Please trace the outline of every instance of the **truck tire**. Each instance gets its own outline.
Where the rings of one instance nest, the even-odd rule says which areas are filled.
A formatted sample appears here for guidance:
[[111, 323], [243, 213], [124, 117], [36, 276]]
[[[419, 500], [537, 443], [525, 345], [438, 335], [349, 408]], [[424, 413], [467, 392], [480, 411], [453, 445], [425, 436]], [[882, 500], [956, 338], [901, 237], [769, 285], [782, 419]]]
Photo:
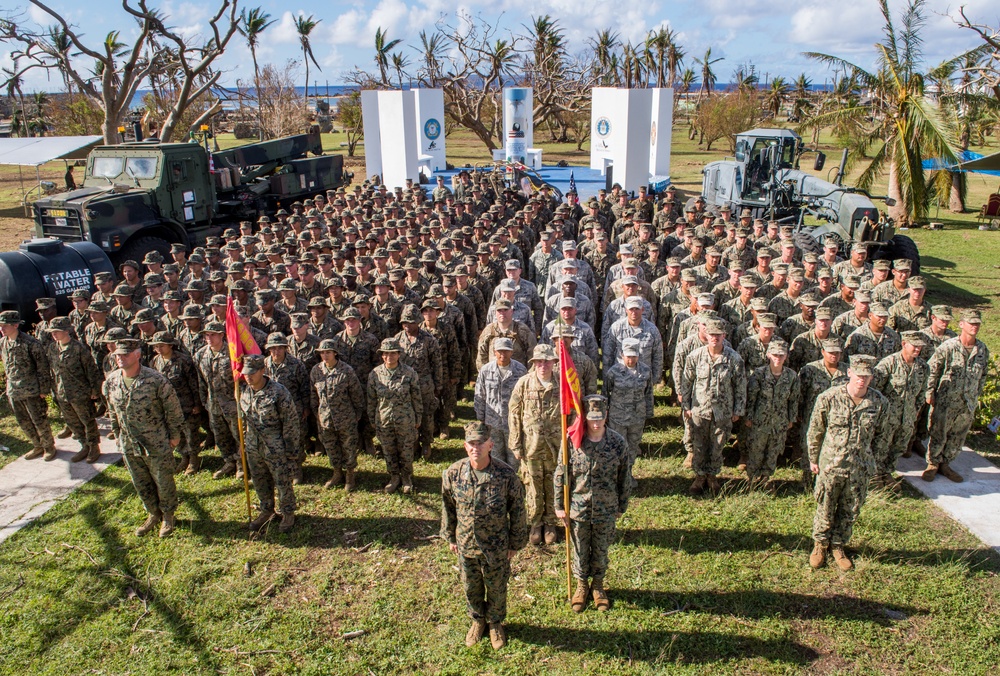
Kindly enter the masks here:
[[803, 253], [814, 253], [821, 256], [823, 252], [823, 245], [816, 239], [806, 232], [798, 232], [793, 234], [793, 241], [799, 250]]
[[158, 251], [164, 258], [165, 262], [173, 261], [170, 254], [171, 243], [164, 239], [159, 237], [149, 236], [141, 236], [128, 241], [124, 247], [112, 257], [116, 267], [126, 260], [133, 260], [140, 264], [147, 253], [154, 250]]
[[890, 239], [888, 249], [889, 256], [892, 260], [901, 259], [908, 259], [912, 262], [911, 272], [911, 276], [915, 276], [920, 274], [920, 256], [915, 242], [908, 236], [896, 234]]

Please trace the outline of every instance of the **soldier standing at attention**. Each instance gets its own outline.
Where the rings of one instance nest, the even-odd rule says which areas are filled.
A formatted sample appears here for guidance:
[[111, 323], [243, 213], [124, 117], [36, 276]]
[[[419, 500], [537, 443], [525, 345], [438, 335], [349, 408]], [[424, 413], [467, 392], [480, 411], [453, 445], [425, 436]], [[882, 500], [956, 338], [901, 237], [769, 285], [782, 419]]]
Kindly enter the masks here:
[[278, 528], [280, 533], [286, 533], [294, 526], [296, 503], [292, 481], [300, 434], [299, 413], [291, 394], [285, 387], [267, 375], [267, 366], [263, 355], [245, 355], [241, 371], [247, 382], [247, 387], [242, 388], [239, 404], [245, 426], [244, 438], [248, 468], [259, 503], [260, 514], [250, 524], [251, 531], [260, 531], [275, 515], [275, 491], [282, 519]]
[[989, 363], [989, 349], [977, 337], [982, 322], [979, 310], [964, 310], [960, 316], [960, 336], [945, 341], [938, 347], [930, 361], [930, 368], [925, 399], [931, 408], [927, 454], [927, 466], [921, 477], [926, 481], [932, 481], [938, 472], [956, 483], [964, 479], [950, 467], [950, 462], [954, 460], [963, 446], [974, 419], [974, 413], [985, 382]]
[[800, 382], [795, 371], [785, 366], [788, 350], [787, 344], [780, 340], [772, 340], [768, 346], [766, 353], [768, 363], [756, 369], [749, 375], [747, 387], [747, 410], [744, 424], [748, 431], [745, 435], [747, 459], [746, 472], [751, 485], [762, 485], [767, 483], [776, 470], [777, 459], [784, 447], [787, 433], [792, 427], [798, 415], [800, 392]]
[[182, 471], [187, 475], [195, 474], [200, 469], [201, 461], [196, 443], [197, 431], [201, 421], [201, 402], [199, 396], [197, 371], [191, 356], [177, 350], [178, 342], [168, 331], [162, 331], [155, 334], [150, 344], [156, 354], [151, 363], [151, 368], [164, 375], [171, 384], [178, 398], [184, 416], [183, 441], [177, 448], [182, 457], [175, 470], [175, 474]]
[[119, 368], [108, 374], [103, 390], [113, 431], [137, 492], [149, 516], [135, 532], [140, 537], [147, 534], [160, 524], [159, 537], [164, 538], [173, 532], [178, 501], [174, 479], [175, 463], [172, 450], [181, 442], [184, 420], [180, 403], [168, 380], [160, 373], [141, 364], [140, 340], [122, 339], [116, 345], [114, 356]]
[[55, 446], [47, 411], [46, 396], [52, 388], [52, 379], [46, 351], [37, 339], [19, 329], [21, 320], [18, 311], [0, 311], [0, 360], [4, 365], [8, 400], [16, 420], [32, 445], [32, 449], [24, 457], [29, 460], [45, 455], [46, 462], [56, 458]]
[[365, 404], [361, 385], [353, 368], [339, 359], [336, 339], [329, 338], [322, 340], [317, 351], [323, 360], [313, 368], [310, 374], [310, 395], [312, 411], [317, 420], [320, 441], [325, 448], [334, 474], [325, 484], [323, 488], [331, 488], [345, 481], [345, 490], [350, 493], [356, 486], [355, 471], [357, 464], [358, 436], [358, 424], [363, 415]]
[[627, 443], [630, 475], [635, 461], [639, 454], [643, 429], [647, 419], [653, 417], [653, 382], [652, 373], [646, 365], [639, 363], [639, 343], [628, 337], [623, 344], [623, 358], [605, 374], [604, 387], [609, 406], [607, 423], [609, 427], [623, 437]]
[[412, 368], [400, 362], [400, 346], [395, 338], [382, 340], [380, 351], [383, 363], [370, 372], [367, 385], [367, 407], [368, 419], [374, 424], [377, 438], [381, 444], [390, 479], [384, 490], [388, 493], [394, 493], [399, 487], [403, 476], [407, 477], [411, 488], [404, 487], [404, 494], [412, 490], [412, 469], [414, 451], [417, 440], [417, 431], [424, 415], [420, 378]]
[[506, 462], [516, 473], [519, 468], [519, 462], [508, 449], [509, 421], [509, 401], [515, 385], [527, 372], [526, 365], [512, 359], [514, 346], [511, 338], [501, 337], [493, 341], [494, 359], [488, 362], [480, 368], [476, 381], [474, 393], [474, 409], [477, 419], [489, 426], [493, 458]]
[[813, 408], [819, 394], [833, 386], [845, 383], [847, 378], [846, 365], [841, 360], [843, 348], [839, 339], [832, 337], [823, 341], [821, 358], [805, 365], [798, 371], [800, 386], [800, 395], [799, 426], [797, 442], [798, 450], [802, 452], [800, 460], [803, 486], [806, 492], [812, 492], [814, 485], [814, 476], [809, 466], [809, 455], [805, 451], [810, 420]]
[[[597, 609], [602, 612], [610, 609], [610, 601], [603, 584], [608, 565], [608, 550], [614, 538], [616, 521], [626, 511], [632, 487], [632, 479], [626, 441], [622, 436], [606, 427], [606, 399], [598, 395], [589, 396], [584, 440], [580, 448], [570, 450], [569, 466], [559, 463], [554, 474], [554, 490], [553, 503], [557, 517], [569, 526], [573, 545], [572, 572], [577, 581], [577, 587], [571, 600], [571, 607], [576, 612], [581, 612], [586, 608], [588, 594], [592, 594]], [[564, 512], [563, 491], [567, 483], [570, 491], [570, 512]]]
[[913, 330], [901, 333], [902, 349], [877, 362], [872, 385], [887, 398], [887, 445], [875, 449], [876, 468], [872, 488], [887, 488], [895, 492], [901, 492], [901, 483], [892, 476], [898, 458], [908, 449], [915, 431], [920, 407], [924, 400], [928, 375], [928, 364], [919, 356], [926, 343], [921, 332]]
[[530, 369], [515, 385], [509, 401], [509, 429], [508, 448], [521, 463], [521, 477], [526, 485], [528, 520], [531, 527], [529, 540], [532, 545], [540, 545], [543, 539], [546, 544], [553, 544], [557, 538], [557, 521], [552, 506], [552, 478], [561, 444], [561, 429], [559, 383], [552, 372], [558, 357], [550, 345], [541, 344], [535, 347], [530, 361]]
[[503, 623], [506, 617], [508, 580], [510, 576], [510, 559], [527, 544], [527, 533], [523, 486], [512, 468], [503, 462], [491, 457], [492, 444], [490, 427], [478, 421], [465, 425], [465, 448], [468, 458], [456, 462], [442, 473], [442, 537], [448, 541], [450, 550], [457, 555], [469, 613], [472, 623], [466, 637], [466, 646], [475, 646], [483, 636], [488, 622], [492, 647], [499, 650], [507, 643]]
[[851, 357], [847, 384], [832, 387], [818, 396], [812, 412], [807, 438], [810, 468], [816, 479], [814, 494], [817, 504], [813, 526], [814, 548], [809, 559], [810, 566], [815, 569], [825, 565], [828, 550], [842, 571], [851, 570], [853, 564], [844, 549], [851, 536], [854, 523], [866, 498], [869, 482], [875, 470], [875, 449], [883, 449], [888, 442], [886, 435], [887, 402], [883, 395], [870, 386], [876, 359], [866, 354]]
[[697, 349], [686, 358], [682, 382], [681, 401], [684, 417], [690, 421], [690, 440], [695, 454], [691, 465], [697, 476], [688, 491], [693, 494], [700, 494], [706, 486], [716, 495], [721, 487], [717, 478], [722, 466], [722, 449], [727, 442], [734, 423], [745, 413], [747, 382], [743, 361], [737, 353], [725, 344], [725, 327], [721, 321], [709, 320], [706, 324], [707, 344]]
[[210, 427], [224, 463], [222, 467], [213, 474], [213, 479], [219, 479], [236, 474], [236, 479], [242, 479], [242, 468], [238, 469], [238, 431], [232, 367], [226, 341], [224, 323], [215, 320], [207, 322], [201, 332], [206, 338], [206, 345], [195, 354], [194, 359], [199, 375], [199, 388], [202, 402], [207, 403]]
[[96, 420], [96, 411], [94, 403], [99, 397], [101, 385], [101, 373], [88, 350], [82, 343], [71, 335], [72, 325], [68, 317], [56, 317], [48, 321], [48, 331], [52, 340], [48, 345], [48, 360], [53, 376], [53, 393], [72, 436], [81, 444], [81, 450], [70, 458], [73, 463], [86, 459], [90, 463], [96, 462], [100, 455], [100, 438]]

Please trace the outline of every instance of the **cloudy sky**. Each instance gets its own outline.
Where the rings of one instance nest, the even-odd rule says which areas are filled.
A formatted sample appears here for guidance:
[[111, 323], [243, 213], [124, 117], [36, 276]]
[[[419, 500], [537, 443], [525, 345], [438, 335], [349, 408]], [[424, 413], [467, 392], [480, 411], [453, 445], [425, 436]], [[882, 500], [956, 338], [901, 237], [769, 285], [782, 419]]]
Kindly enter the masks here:
[[[820, 51], [848, 58], [866, 67], [874, 61], [873, 44], [880, 40], [882, 23], [876, 0], [652, 0], [620, 3], [606, 0], [458, 0], [361, 0], [307, 4], [292, 0], [261, 0], [245, 3], [245, 7], [260, 6], [276, 20], [262, 37], [258, 57], [261, 63], [302, 59], [294, 24], [296, 15], [312, 15], [321, 21], [312, 36], [313, 50], [323, 72], [310, 71], [310, 78], [321, 83], [342, 84], [344, 73], [356, 66], [373, 70], [374, 34], [380, 26], [392, 39], [401, 38], [408, 45], [417, 45], [420, 30], [432, 31], [439, 20], [453, 18], [459, 8], [498, 26], [504, 31], [525, 34], [533, 16], [549, 14], [563, 25], [572, 53], [583, 52], [596, 31], [610, 27], [627, 40], [640, 41], [649, 30], [664, 25], [674, 29], [688, 54], [687, 64], [698, 70], [692, 59], [711, 47], [713, 56], [725, 59], [714, 67], [720, 82], [726, 82], [738, 64], [749, 61], [757, 65], [762, 78], [780, 75], [792, 80], [804, 71], [818, 85], [831, 76], [827, 68], [800, 55], [804, 51]], [[136, 32], [116, 0], [47, 0], [48, 5], [64, 14], [90, 44], [99, 43], [110, 30], [121, 30], [123, 39]], [[974, 35], [957, 27], [952, 20], [962, 2], [926, 0], [925, 61], [931, 65], [978, 44]], [[190, 35], [204, 32], [214, 1], [150, 0], [150, 6], [159, 7], [177, 29]], [[243, 38], [236, 37], [221, 62], [224, 85], [252, 77], [252, 67]], [[1000, 4], [994, 0], [963, 0], [970, 18], [996, 26], [1000, 19]], [[23, 0], [13, 0], [4, 6], [17, 8], [22, 23], [48, 25], [53, 23], [42, 11]], [[60, 78], [37, 73], [26, 77], [26, 91], [60, 89]], [[1, 44], [0, 65], [10, 66], [9, 50]], [[414, 61], [418, 53], [408, 46], [404, 50]], [[900, 0], [889, 0], [897, 11], [905, 4]]]

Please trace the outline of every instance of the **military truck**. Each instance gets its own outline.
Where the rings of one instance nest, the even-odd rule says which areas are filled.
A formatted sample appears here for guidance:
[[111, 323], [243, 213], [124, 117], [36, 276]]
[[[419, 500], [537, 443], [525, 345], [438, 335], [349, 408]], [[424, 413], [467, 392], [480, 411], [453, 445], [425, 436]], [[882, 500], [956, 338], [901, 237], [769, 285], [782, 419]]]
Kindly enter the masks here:
[[[800, 159], [805, 150], [800, 136], [791, 130], [757, 128], [736, 135], [735, 157], [709, 163], [703, 169], [703, 194], [708, 206], [730, 206], [735, 216], [748, 209], [755, 218], [763, 218], [794, 226], [796, 245], [804, 251], [820, 252], [825, 235], [832, 234], [838, 236], [844, 255], [854, 241], [868, 243], [870, 257], [887, 259], [906, 258], [913, 261], [914, 269], [919, 270], [919, 254], [913, 239], [896, 233], [893, 223], [872, 201], [876, 198], [891, 207], [895, 202], [889, 197], [874, 197], [866, 192], [842, 184], [848, 154], [845, 149], [833, 183], [799, 169]], [[817, 153], [813, 170], [822, 170], [825, 164], [825, 155]]]
[[114, 260], [141, 259], [148, 251], [158, 250], [168, 258], [171, 243], [181, 243], [190, 248], [242, 220], [256, 220], [259, 215], [300, 199], [350, 182], [351, 175], [344, 172], [343, 155], [324, 155], [319, 131], [314, 129], [308, 133], [238, 147], [214, 153], [198, 143], [160, 143], [155, 139], [95, 148], [88, 157], [82, 187], [74, 191], [43, 197], [33, 204], [37, 237], [55, 237], [67, 242], [92, 241]]

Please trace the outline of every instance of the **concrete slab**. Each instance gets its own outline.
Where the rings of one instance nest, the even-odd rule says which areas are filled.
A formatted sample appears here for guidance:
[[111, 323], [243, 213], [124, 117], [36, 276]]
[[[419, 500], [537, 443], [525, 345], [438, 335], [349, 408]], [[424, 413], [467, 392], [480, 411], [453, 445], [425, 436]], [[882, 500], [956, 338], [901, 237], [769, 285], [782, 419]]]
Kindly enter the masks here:
[[39, 517], [77, 488], [98, 475], [105, 469], [121, 460], [116, 443], [106, 438], [111, 427], [106, 420], [100, 420], [101, 435], [101, 458], [94, 464], [69, 462], [69, 458], [79, 450], [79, 444], [72, 439], [56, 440], [57, 458], [49, 463], [42, 459], [24, 460], [23, 456], [0, 469], [0, 543]]
[[966, 480], [959, 484], [939, 475], [933, 482], [922, 481], [921, 474], [926, 466], [924, 459], [915, 455], [909, 458], [900, 458], [897, 464], [897, 470], [915, 488], [930, 499], [939, 507], [989, 546], [1000, 552], [1000, 468], [966, 446], [950, 466]]

